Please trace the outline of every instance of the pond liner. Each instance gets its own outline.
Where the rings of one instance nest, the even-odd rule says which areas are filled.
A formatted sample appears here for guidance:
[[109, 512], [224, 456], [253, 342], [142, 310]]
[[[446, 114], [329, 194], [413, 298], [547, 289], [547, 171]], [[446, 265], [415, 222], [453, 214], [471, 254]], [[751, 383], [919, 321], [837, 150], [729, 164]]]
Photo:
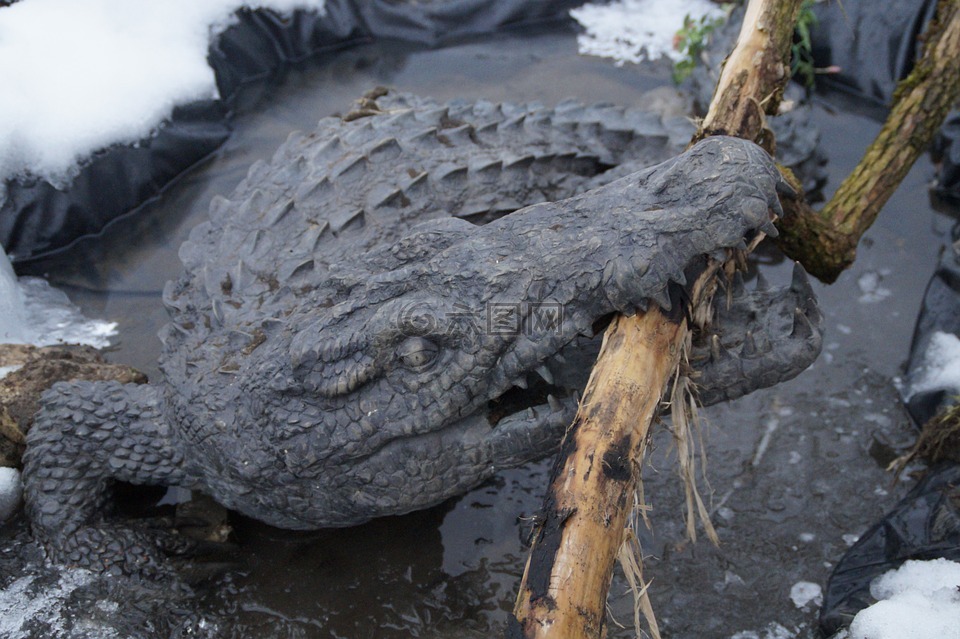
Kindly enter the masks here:
[[57, 251], [82, 236], [98, 233], [111, 221], [158, 196], [174, 180], [217, 149], [231, 134], [230, 116], [240, 87], [276, 75], [286, 66], [329, 51], [335, 51], [382, 38], [398, 39], [436, 47], [444, 42], [538, 22], [566, 19], [568, 10], [584, 0], [327, 0], [323, 13], [299, 10], [286, 17], [265, 9], [238, 11], [237, 22], [217, 38], [208, 51], [208, 61], [213, 68], [220, 98], [177, 107], [170, 118], [148, 138], [131, 145], [115, 145], [98, 152], [83, 165], [70, 185], [62, 190], [41, 179], [11, 179], [5, 185], [6, 197], [0, 204], [0, 243], [15, 263]]
[[953, 111], [946, 119], [939, 133], [934, 145], [934, 159], [939, 165], [936, 183], [934, 189], [935, 194], [942, 198], [955, 207], [960, 207], [960, 111]]
[[916, 426], [921, 427], [949, 404], [955, 402], [956, 389], [947, 387], [934, 387], [912, 393], [912, 388], [925, 376], [926, 356], [930, 343], [938, 332], [960, 337], [960, 223], [956, 223], [951, 230], [950, 243], [941, 254], [937, 267], [928, 283], [915, 326], [906, 367], [907, 390], [909, 394], [905, 399], [905, 405]]
[[897, 84], [910, 73], [918, 56], [919, 38], [935, 12], [937, 0], [893, 0], [882, 2], [871, 0], [843, 0], [843, 2], [818, 3], [812, 8], [818, 23], [811, 29], [812, 53], [816, 67], [822, 68], [832, 65], [839, 67], [839, 73], [817, 75], [817, 82], [888, 107]]
[[866, 531], [840, 560], [827, 583], [820, 615], [820, 629], [824, 636], [830, 636], [849, 625], [855, 615], [875, 601], [870, 594], [870, 583], [881, 574], [897, 568], [908, 560], [928, 560], [942, 558], [960, 562], [960, 464], [945, 464], [931, 468], [925, 477], [879, 522]]

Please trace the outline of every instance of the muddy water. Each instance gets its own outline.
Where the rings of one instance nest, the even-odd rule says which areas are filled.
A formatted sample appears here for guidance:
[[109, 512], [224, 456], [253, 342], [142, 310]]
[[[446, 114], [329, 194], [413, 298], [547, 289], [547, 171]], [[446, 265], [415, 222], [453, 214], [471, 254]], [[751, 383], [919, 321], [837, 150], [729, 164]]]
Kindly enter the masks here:
[[[797, 380], [708, 411], [707, 443], [713, 519], [723, 543], [717, 548], [702, 540], [693, 545], [684, 538], [682, 490], [673, 476], [670, 437], [662, 433], [644, 477], [654, 528], [640, 530], [654, 606], [665, 636], [679, 638], [792, 636], [813, 637], [816, 607], [798, 608], [790, 598], [791, 588], [801, 580], [822, 584], [852, 539], [892, 506], [910, 485], [895, 485], [881, 466], [912, 434], [894, 389], [923, 290], [950, 221], [929, 208], [926, 188], [932, 169], [926, 158], [919, 163], [862, 244], [857, 264], [832, 287], [817, 286], [828, 329], [822, 358]], [[27, 266], [65, 287], [87, 315], [119, 321], [122, 338], [112, 357], [156, 375], [157, 330], [165, 320], [158, 292], [178, 272], [177, 247], [204, 214], [211, 195], [230, 191], [253, 161], [269, 157], [292, 129], [310, 129], [318, 117], [343, 111], [364, 91], [381, 84], [442, 98], [462, 97], [551, 103], [570, 96], [589, 102], [635, 103], [643, 91], [669, 81], [666, 65], [617, 68], [605, 61], [577, 57], [575, 35], [563, 28], [510, 34], [437, 50], [421, 50], [397, 44], [362, 47], [306, 64], [271, 85], [250, 88], [239, 102], [235, 136], [216, 154], [143, 210], [55, 259]], [[546, 480], [548, 461], [507, 472], [461, 498], [431, 510], [350, 529], [294, 534], [234, 519], [242, 566], [202, 587], [205, 608], [220, 621], [223, 637], [495, 637], [510, 608], [524, 560], [525, 518], [536, 511]], [[830, 163], [832, 188], [849, 170], [879, 126], [847, 105], [837, 110], [822, 102], [816, 111]], [[625, 582], [618, 574], [610, 599], [613, 637], [632, 637], [633, 613]], [[761, 268], [773, 281], [788, 281], [791, 266], [771, 253], [760, 256]]]

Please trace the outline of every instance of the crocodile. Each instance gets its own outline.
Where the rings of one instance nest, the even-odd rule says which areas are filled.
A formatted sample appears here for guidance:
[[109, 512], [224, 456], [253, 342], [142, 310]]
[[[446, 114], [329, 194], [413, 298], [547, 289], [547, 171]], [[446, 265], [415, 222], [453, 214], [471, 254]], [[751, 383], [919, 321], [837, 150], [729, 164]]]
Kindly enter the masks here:
[[[27, 517], [50, 562], [135, 575], [161, 569], [165, 561], [156, 539], [106, 515], [115, 481], [199, 489], [229, 508], [277, 527], [300, 530], [349, 525], [436, 505], [509, 468], [556, 452], [600, 345], [602, 328], [613, 314], [682, 309], [688, 278], [709, 259], [730, 257], [760, 232], [774, 234], [779, 195], [791, 192], [768, 155], [750, 142], [712, 137], [685, 151], [660, 116], [631, 109], [562, 103], [556, 107], [456, 101], [447, 104], [389, 92], [350, 117], [325, 117], [311, 133], [293, 133], [269, 162], [257, 162], [231, 196], [212, 199], [208, 220], [196, 227], [179, 251], [185, 270], [163, 293], [172, 320], [162, 332], [161, 379], [146, 385], [94, 382], [59, 383], [46, 393], [29, 435], [23, 473]], [[790, 286], [777, 290], [764, 284], [749, 292], [734, 277], [693, 360], [704, 404], [727, 400], [794, 376], [807, 368], [820, 351], [822, 319], [812, 290], [798, 266]]]

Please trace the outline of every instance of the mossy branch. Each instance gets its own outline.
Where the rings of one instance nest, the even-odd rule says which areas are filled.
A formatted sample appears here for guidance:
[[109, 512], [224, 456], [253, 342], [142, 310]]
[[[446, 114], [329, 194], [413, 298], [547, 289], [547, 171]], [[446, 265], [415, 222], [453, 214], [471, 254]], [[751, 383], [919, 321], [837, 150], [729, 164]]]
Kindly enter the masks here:
[[923, 55], [907, 78], [898, 85], [894, 105], [884, 125], [860, 162], [821, 211], [816, 212], [803, 200], [784, 203], [787, 213], [778, 225], [781, 231], [779, 245], [788, 256], [802, 263], [808, 272], [830, 284], [853, 263], [860, 238], [871, 225], [919, 156], [926, 150], [950, 110], [960, 97], [960, 0], [940, 0], [936, 18], [927, 29]]

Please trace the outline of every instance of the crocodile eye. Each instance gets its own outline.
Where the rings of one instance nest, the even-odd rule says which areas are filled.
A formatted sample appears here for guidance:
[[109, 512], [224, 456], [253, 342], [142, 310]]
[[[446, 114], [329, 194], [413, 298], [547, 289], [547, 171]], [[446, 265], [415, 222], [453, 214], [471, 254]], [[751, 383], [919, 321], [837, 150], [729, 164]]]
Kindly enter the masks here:
[[438, 354], [438, 349], [437, 345], [429, 340], [422, 337], [409, 337], [398, 347], [397, 354], [404, 365], [408, 368], [417, 371], [422, 370], [431, 364], [436, 358]]

